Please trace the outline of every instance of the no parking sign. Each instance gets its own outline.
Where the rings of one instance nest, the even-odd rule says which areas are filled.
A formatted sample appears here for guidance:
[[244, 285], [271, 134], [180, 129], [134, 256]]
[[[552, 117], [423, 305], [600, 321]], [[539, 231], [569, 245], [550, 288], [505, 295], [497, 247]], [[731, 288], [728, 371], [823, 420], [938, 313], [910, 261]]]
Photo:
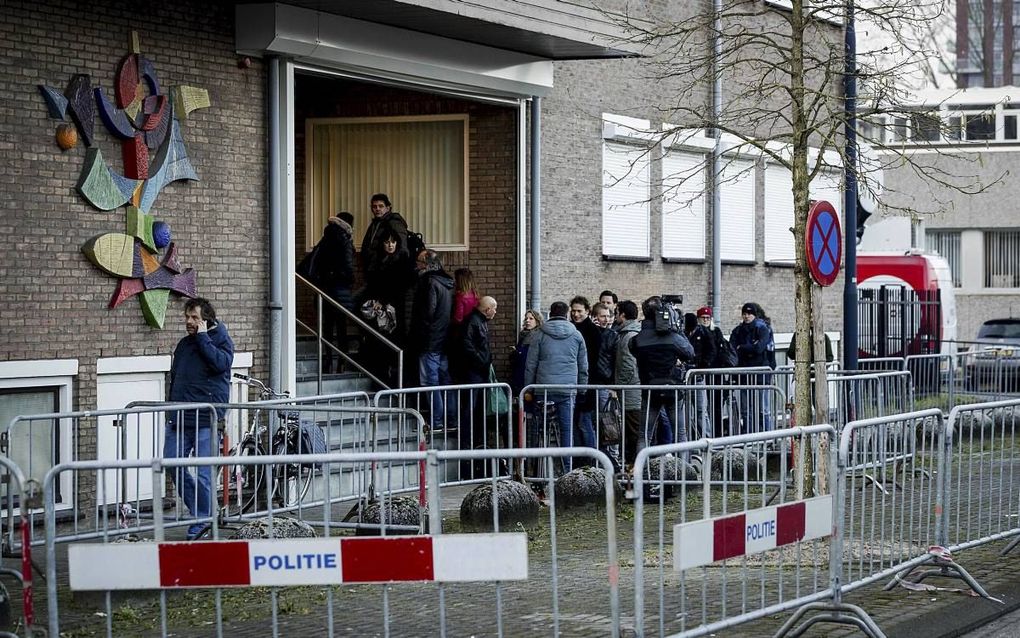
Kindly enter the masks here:
[[805, 235], [805, 244], [808, 266], [813, 278], [820, 286], [828, 286], [834, 283], [839, 273], [842, 251], [843, 239], [838, 214], [832, 205], [826, 201], [815, 201], [810, 208]]

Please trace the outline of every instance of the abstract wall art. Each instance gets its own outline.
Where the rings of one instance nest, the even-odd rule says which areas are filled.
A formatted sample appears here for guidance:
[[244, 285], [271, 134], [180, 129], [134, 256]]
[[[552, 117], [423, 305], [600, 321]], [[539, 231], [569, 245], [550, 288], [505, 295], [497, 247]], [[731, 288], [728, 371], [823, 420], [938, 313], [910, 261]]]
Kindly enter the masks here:
[[[103, 212], [124, 208], [123, 232], [112, 230], [90, 238], [80, 249], [96, 268], [119, 281], [107, 307], [114, 308], [130, 297], [138, 297], [146, 323], [155, 328], [163, 327], [171, 293], [194, 298], [197, 293], [197, 273], [193, 268], [182, 268], [169, 223], [157, 220], [151, 211], [160, 192], [171, 182], [199, 179], [187, 153], [180, 125], [192, 111], [211, 106], [207, 90], [190, 86], [176, 86], [163, 93], [153, 63], [141, 54], [137, 33], [131, 33], [131, 52], [122, 58], [116, 70], [112, 92], [94, 85], [89, 74], [74, 74], [63, 92], [45, 85], [38, 85], [50, 118], [62, 121], [54, 135], [62, 152], [84, 147], [84, 156], [75, 190], [88, 204]], [[98, 145], [97, 132], [107, 131], [109, 142], [120, 145], [122, 160], [120, 173], [110, 165]], [[102, 128], [94, 126], [97, 114]]]

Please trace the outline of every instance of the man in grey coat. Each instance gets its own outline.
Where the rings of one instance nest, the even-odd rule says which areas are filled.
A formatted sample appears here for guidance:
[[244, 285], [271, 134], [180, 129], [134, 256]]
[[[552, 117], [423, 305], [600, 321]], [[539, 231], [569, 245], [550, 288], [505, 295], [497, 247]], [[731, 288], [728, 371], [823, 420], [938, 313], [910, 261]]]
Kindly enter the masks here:
[[[568, 308], [565, 302], [555, 302], [550, 307], [549, 320], [542, 324], [529, 349], [525, 370], [525, 384], [584, 385], [588, 383], [588, 356], [582, 336], [567, 319]], [[570, 389], [553, 389], [542, 393], [541, 399], [555, 404], [560, 446], [567, 447], [572, 446], [572, 429], [574, 402], [577, 391]], [[565, 470], [569, 471], [571, 467], [571, 458], [565, 458], [564, 463]]]

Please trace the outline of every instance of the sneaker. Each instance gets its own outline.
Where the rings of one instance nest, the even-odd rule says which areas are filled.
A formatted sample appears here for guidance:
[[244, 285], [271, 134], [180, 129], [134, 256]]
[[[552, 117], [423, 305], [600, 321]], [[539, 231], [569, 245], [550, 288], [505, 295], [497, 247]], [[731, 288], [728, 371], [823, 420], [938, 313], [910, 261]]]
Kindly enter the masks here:
[[209, 529], [209, 525], [205, 523], [200, 523], [189, 526], [186, 536], [186, 540], [192, 541], [201, 539]]

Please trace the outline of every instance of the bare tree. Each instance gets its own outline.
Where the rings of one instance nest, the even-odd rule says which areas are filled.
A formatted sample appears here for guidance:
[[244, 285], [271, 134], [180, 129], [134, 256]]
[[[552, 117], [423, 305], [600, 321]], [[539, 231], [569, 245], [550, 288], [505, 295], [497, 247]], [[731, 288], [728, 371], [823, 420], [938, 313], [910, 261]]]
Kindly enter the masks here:
[[[812, 413], [810, 385], [812, 362], [816, 371], [817, 399], [826, 397], [821, 289], [812, 279], [803, 247], [811, 200], [810, 184], [830, 171], [850, 169], [848, 177], [865, 189], [875, 188], [870, 172], [883, 167], [851, 163], [844, 149], [847, 129], [857, 124], [846, 115], [842, 82], [846, 66], [843, 23], [845, 0], [720, 0], [714, 4], [703, 0], [697, 3], [672, 2], [619, 7], [605, 13], [626, 29], [631, 44], [640, 44], [646, 56], [647, 80], [658, 87], [677, 87], [660, 113], [664, 126], [659, 142], [689, 131], [707, 131], [734, 141], [727, 149], [734, 154], [751, 149], [767, 161], [788, 169], [792, 177], [795, 280], [796, 349], [802, 353], [814, 352], [814, 362], [796, 361], [794, 415], [797, 425], [828, 419], [824, 404]], [[858, 2], [856, 25], [867, 36], [860, 42], [857, 64], [861, 113], [871, 126], [861, 132], [861, 141], [884, 152], [880, 165], [910, 165], [922, 178], [958, 189], [982, 190], [990, 184], [976, 184], [972, 175], [949, 174], [935, 162], [918, 162], [889, 132], [899, 121], [916, 122], [919, 114], [909, 107], [911, 83], [904, 80], [929, 75], [933, 51], [932, 20], [947, 17], [947, 0], [895, 0]], [[722, 84], [721, 110], [713, 112], [713, 88]], [[825, 491], [827, 482], [820, 475], [817, 488]], [[940, 131], [943, 124], [936, 119], [933, 125]], [[672, 182], [684, 183], [683, 175]]]

